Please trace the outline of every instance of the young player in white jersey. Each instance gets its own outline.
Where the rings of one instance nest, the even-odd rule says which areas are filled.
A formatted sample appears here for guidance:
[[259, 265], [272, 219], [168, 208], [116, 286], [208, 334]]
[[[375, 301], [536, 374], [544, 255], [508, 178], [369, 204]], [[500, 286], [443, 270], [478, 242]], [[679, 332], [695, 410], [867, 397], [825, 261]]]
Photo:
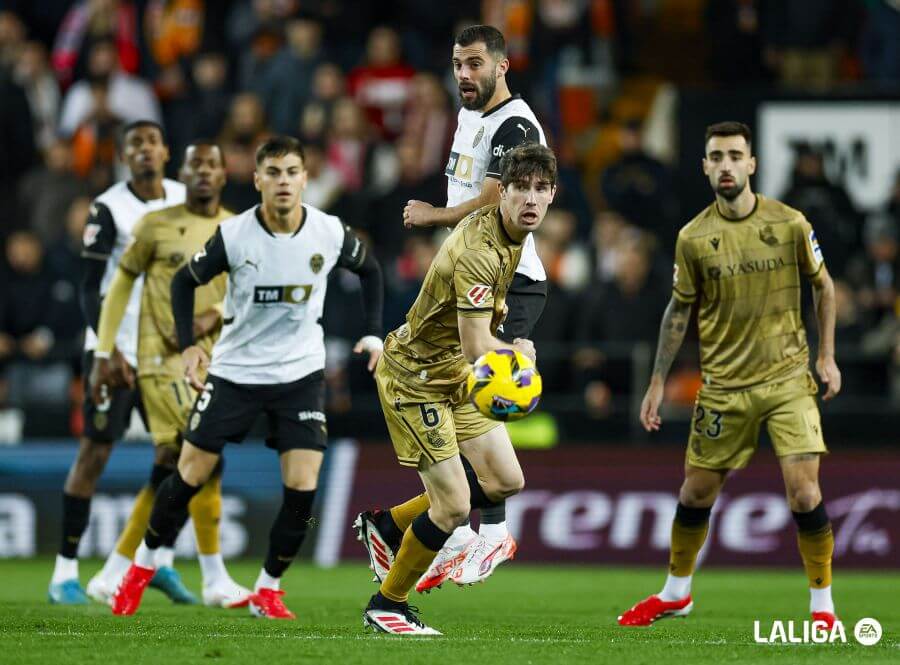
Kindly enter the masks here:
[[[448, 207], [437, 208], [423, 201], [410, 200], [402, 213], [406, 227], [453, 226], [473, 211], [499, 202], [500, 162], [503, 155], [517, 145], [534, 141], [546, 146], [545, 135], [537, 119], [526, 102], [510, 93], [505, 76], [509, 66], [504, 35], [491, 26], [478, 25], [465, 28], [455, 39], [452, 61], [462, 106], [445, 174], [448, 179]], [[478, 534], [467, 524], [456, 529], [415, 588], [425, 591], [439, 586], [449, 579], [461, 585], [485, 580], [499, 564], [515, 556], [516, 544], [506, 527], [505, 500], [480, 510], [480, 524]], [[496, 334], [507, 343], [529, 337], [543, 310], [547, 297], [546, 274], [536, 251], [532, 234], [525, 238], [521, 259], [507, 296], [508, 315]], [[385, 552], [381, 558], [369, 556], [372, 561], [386, 560], [390, 563], [402, 536], [403, 515], [422, 512], [429, 507], [424, 494], [388, 511], [372, 511], [359, 514], [356, 524], [360, 539], [371, 553], [373, 547]], [[509, 449], [502, 452], [487, 449], [463, 451], [463, 455], [484, 460], [484, 467], [478, 471], [502, 480], [517, 478], [521, 473], [508, 437], [498, 445]], [[374, 565], [377, 578], [384, 578], [389, 567]], [[387, 546], [373, 545], [371, 533]]]
[[[179, 345], [182, 350], [186, 376], [199, 393], [191, 415], [176, 472], [166, 479], [158, 492], [147, 533], [113, 601], [114, 614], [133, 615], [154, 572], [154, 551], [177, 526], [178, 518], [217, 465], [226, 442], [242, 442], [259, 414], [265, 413], [270, 428], [266, 444], [279, 453], [283, 483], [283, 503], [270, 532], [269, 550], [250, 599], [250, 611], [256, 616], [277, 619], [295, 618], [283, 603], [279, 580], [298, 552], [306, 534], [327, 437], [324, 409], [324, 378], [325, 352], [321, 319], [329, 272], [338, 266], [360, 275], [368, 334], [358, 341], [354, 351], [368, 353], [370, 372], [381, 354], [382, 279], [379, 266], [354, 233], [338, 219], [300, 201], [307, 177], [301, 143], [290, 137], [274, 137], [257, 149], [255, 183], [263, 203], [223, 222], [204, 248], [172, 278], [172, 303]], [[222, 272], [229, 272], [223, 332], [213, 348], [211, 361], [195, 343], [192, 328], [194, 289]], [[205, 384], [200, 382], [197, 373], [209, 366]]]
[[[87, 325], [83, 366], [86, 382], [97, 340], [96, 331], [102, 298], [111, 282], [119, 260], [130, 240], [133, 227], [148, 212], [185, 202], [185, 186], [162, 176], [169, 153], [161, 127], [152, 121], [137, 121], [123, 128], [121, 154], [130, 172], [130, 180], [112, 186], [93, 201], [84, 231], [82, 256], [83, 276], [80, 288], [80, 298]], [[112, 444], [124, 434], [133, 408], [140, 408], [140, 396], [133, 386], [133, 369], [136, 365], [137, 336], [141, 289], [136, 288], [129, 303], [125, 319], [116, 340], [116, 349], [112, 356], [117, 388], [110, 391], [105, 402], [98, 404], [92, 399], [89, 386], [85, 386], [83, 408], [84, 431], [77, 456], [71, 466], [64, 486], [61, 543], [48, 593], [51, 604], [83, 604], [89, 601], [79, 582], [77, 550], [89, 519], [91, 498], [111, 452]], [[87, 592], [104, 602], [112, 589], [101, 582], [107, 578], [119, 578], [129, 563], [128, 557], [116, 557], [114, 552], [108, 564], [112, 569], [90, 581]], [[171, 566], [164, 566], [157, 582], [161, 581], [167, 594], [174, 598], [184, 598], [187, 593]]]

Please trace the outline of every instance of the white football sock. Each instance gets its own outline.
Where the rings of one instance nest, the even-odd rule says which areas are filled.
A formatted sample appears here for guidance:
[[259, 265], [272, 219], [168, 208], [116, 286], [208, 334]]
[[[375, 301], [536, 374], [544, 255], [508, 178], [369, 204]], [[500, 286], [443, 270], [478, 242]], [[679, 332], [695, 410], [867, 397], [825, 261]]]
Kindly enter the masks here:
[[834, 614], [834, 605], [831, 592], [831, 585], [820, 589], [810, 588], [810, 612], [828, 612]]
[[444, 547], [459, 549], [465, 545], [477, 535], [468, 523], [467, 524], [456, 528], [445, 543]]
[[145, 568], [155, 569], [156, 567], [155, 561], [157, 550], [152, 550], [147, 547], [146, 543], [142, 540], [136, 552], [134, 561], [135, 565]]
[[481, 524], [479, 527], [479, 534], [491, 543], [501, 543], [509, 534], [505, 521], [496, 524]]
[[161, 546], [156, 550], [154, 562], [156, 568], [169, 567], [174, 567], [174, 549], [170, 547]]
[[223, 559], [221, 552], [207, 555], [202, 554], [198, 554], [198, 558], [202, 572], [203, 586], [207, 587], [213, 586], [229, 577]]
[[689, 595], [691, 590], [692, 575], [679, 577], [668, 574], [663, 590], [658, 595], [661, 600], [669, 602], [680, 600]]
[[121, 579], [130, 566], [132, 562], [129, 558], [122, 555], [115, 550], [113, 550], [108, 557], [100, 573], [103, 578], [117, 584]]
[[276, 590], [280, 589], [280, 578], [273, 577], [266, 572], [265, 568], [262, 568], [254, 586], [254, 591], [257, 592], [263, 588], [272, 589]]
[[58, 584], [73, 579], [77, 580], [79, 575], [78, 562], [78, 558], [69, 559], [57, 553], [55, 564], [53, 575], [52, 574], [51, 584]]

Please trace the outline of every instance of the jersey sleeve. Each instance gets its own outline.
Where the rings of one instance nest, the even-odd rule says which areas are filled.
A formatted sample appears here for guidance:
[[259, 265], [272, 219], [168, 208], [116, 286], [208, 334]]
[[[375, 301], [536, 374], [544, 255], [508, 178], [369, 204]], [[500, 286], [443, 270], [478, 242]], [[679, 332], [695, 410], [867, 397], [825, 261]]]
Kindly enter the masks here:
[[117, 232], [114, 220], [111, 212], [105, 204], [96, 201], [91, 204], [88, 218], [83, 231], [82, 257], [104, 261], [108, 259], [115, 245]]
[[131, 242], [123, 254], [118, 265], [122, 269], [131, 274], [136, 276], [146, 272], [152, 261], [155, 249], [154, 226], [146, 217], [140, 220], [133, 230]]
[[491, 259], [491, 255], [474, 250], [466, 250], [459, 258], [456, 263], [453, 276], [457, 310], [460, 315], [468, 317], [488, 317], [492, 315], [495, 295], [494, 290], [499, 277], [499, 264]]
[[187, 264], [188, 270], [198, 285], [206, 284], [218, 275], [229, 270], [229, 263], [224, 240], [220, 226], [207, 241], [203, 249], [196, 253]]
[[491, 141], [491, 159], [485, 173], [489, 177], [500, 179], [501, 175], [500, 168], [501, 157], [512, 148], [525, 143], [536, 142], [540, 141], [540, 131], [530, 120], [519, 116], [513, 116], [503, 122], [494, 134]]
[[812, 226], [805, 218], [801, 217], [795, 225], [795, 243], [797, 263], [801, 274], [815, 281], [824, 265], [824, 257]]
[[365, 246], [355, 232], [348, 225], [343, 225], [344, 236], [337, 262], [338, 266], [354, 271], [360, 267], [365, 261], [367, 251]]
[[676, 242], [675, 257], [673, 272], [673, 296], [684, 303], [693, 303], [696, 299], [699, 280], [697, 274], [696, 263], [692, 257], [690, 243], [683, 234], [679, 234]]

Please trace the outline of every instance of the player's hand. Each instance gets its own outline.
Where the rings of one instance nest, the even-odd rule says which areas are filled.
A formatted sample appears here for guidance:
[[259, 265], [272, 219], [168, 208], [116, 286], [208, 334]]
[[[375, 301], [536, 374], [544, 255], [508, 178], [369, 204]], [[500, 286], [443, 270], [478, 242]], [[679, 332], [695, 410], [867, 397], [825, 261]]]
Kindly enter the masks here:
[[536, 362], [536, 350], [532, 341], [528, 339], [520, 338], [516, 338], [513, 342], [512, 346], [517, 350], [534, 362]]
[[204, 384], [202, 379], [205, 378], [206, 372], [209, 365], [209, 359], [206, 353], [198, 346], [194, 345], [189, 347], [182, 352], [182, 357], [185, 376], [191, 386], [200, 393], [204, 390]]
[[369, 360], [367, 364], [368, 371], [373, 372], [383, 352], [383, 340], [376, 336], [372, 335], [367, 335], [360, 339], [354, 347], [353, 352], [358, 354], [369, 353]]
[[193, 333], [195, 339], [199, 339], [212, 333], [218, 328], [222, 321], [221, 313], [216, 308], [211, 308], [201, 313], [196, 315], [193, 320]]
[[659, 381], [654, 377], [649, 386], [641, 404], [640, 419], [642, 424], [646, 431], [650, 432], [659, 430], [662, 422], [658, 412], [664, 396], [664, 385], [662, 381]]
[[432, 214], [433, 206], [425, 202], [414, 200], [409, 200], [403, 211], [403, 220], [405, 228], [424, 227], [432, 226], [433, 222]]
[[842, 380], [841, 373], [833, 356], [819, 357], [816, 362], [816, 369], [822, 383], [827, 386], [825, 393], [822, 400], [827, 401], [833, 398], [840, 392]]
[[110, 388], [121, 387], [133, 388], [135, 379], [134, 369], [128, 362], [122, 353], [118, 348], [114, 348], [110, 358], [112, 372], [111, 373], [109, 385]]
[[89, 385], [91, 393], [91, 397], [95, 405], [101, 405], [109, 399], [110, 391], [110, 387], [113, 381], [113, 369], [111, 359], [107, 358], [99, 358], [95, 356], [92, 365], [89, 376]]

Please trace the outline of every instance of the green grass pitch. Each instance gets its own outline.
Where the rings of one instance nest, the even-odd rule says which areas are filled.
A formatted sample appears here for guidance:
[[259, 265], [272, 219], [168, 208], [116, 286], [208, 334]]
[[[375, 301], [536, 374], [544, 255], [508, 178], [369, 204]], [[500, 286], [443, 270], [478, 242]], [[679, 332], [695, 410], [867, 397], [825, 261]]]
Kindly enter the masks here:
[[[649, 628], [620, 628], [614, 623], [617, 613], [659, 588], [665, 569], [504, 565], [486, 584], [464, 589], [446, 588], [412, 601], [421, 608], [423, 620], [446, 634], [441, 638], [408, 639], [371, 634], [362, 630], [361, 610], [376, 587], [364, 565], [348, 565], [328, 571], [297, 564], [285, 575], [286, 603], [299, 616], [297, 621], [264, 621], [251, 618], [246, 610], [220, 610], [172, 605], [155, 590], [148, 590], [141, 610], [132, 618], [113, 617], [104, 605], [69, 608], [48, 605], [46, 592], [52, 561], [0, 561], [0, 664], [41, 664], [168, 665], [203, 664], [394, 663], [401, 665], [572, 663], [656, 664], [783, 663], [900, 663], [900, 573], [837, 572], [835, 587], [839, 613], [847, 626], [848, 644], [768, 645], [754, 643], [753, 620], [760, 619], [767, 635], [774, 619], [803, 621], [808, 600], [802, 569], [786, 571], [701, 570], [694, 584], [695, 610], [687, 619], [667, 619]], [[854, 622], [865, 616], [877, 618], [885, 629], [881, 643], [870, 648], [857, 644], [852, 634]], [[230, 562], [231, 575], [247, 585], [255, 578], [259, 562]], [[191, 589], [198, 591], [199, 571], [195, 562], [179, 561], [179, 567]], [[82, 563], [83, 584], [100, 563]]]

